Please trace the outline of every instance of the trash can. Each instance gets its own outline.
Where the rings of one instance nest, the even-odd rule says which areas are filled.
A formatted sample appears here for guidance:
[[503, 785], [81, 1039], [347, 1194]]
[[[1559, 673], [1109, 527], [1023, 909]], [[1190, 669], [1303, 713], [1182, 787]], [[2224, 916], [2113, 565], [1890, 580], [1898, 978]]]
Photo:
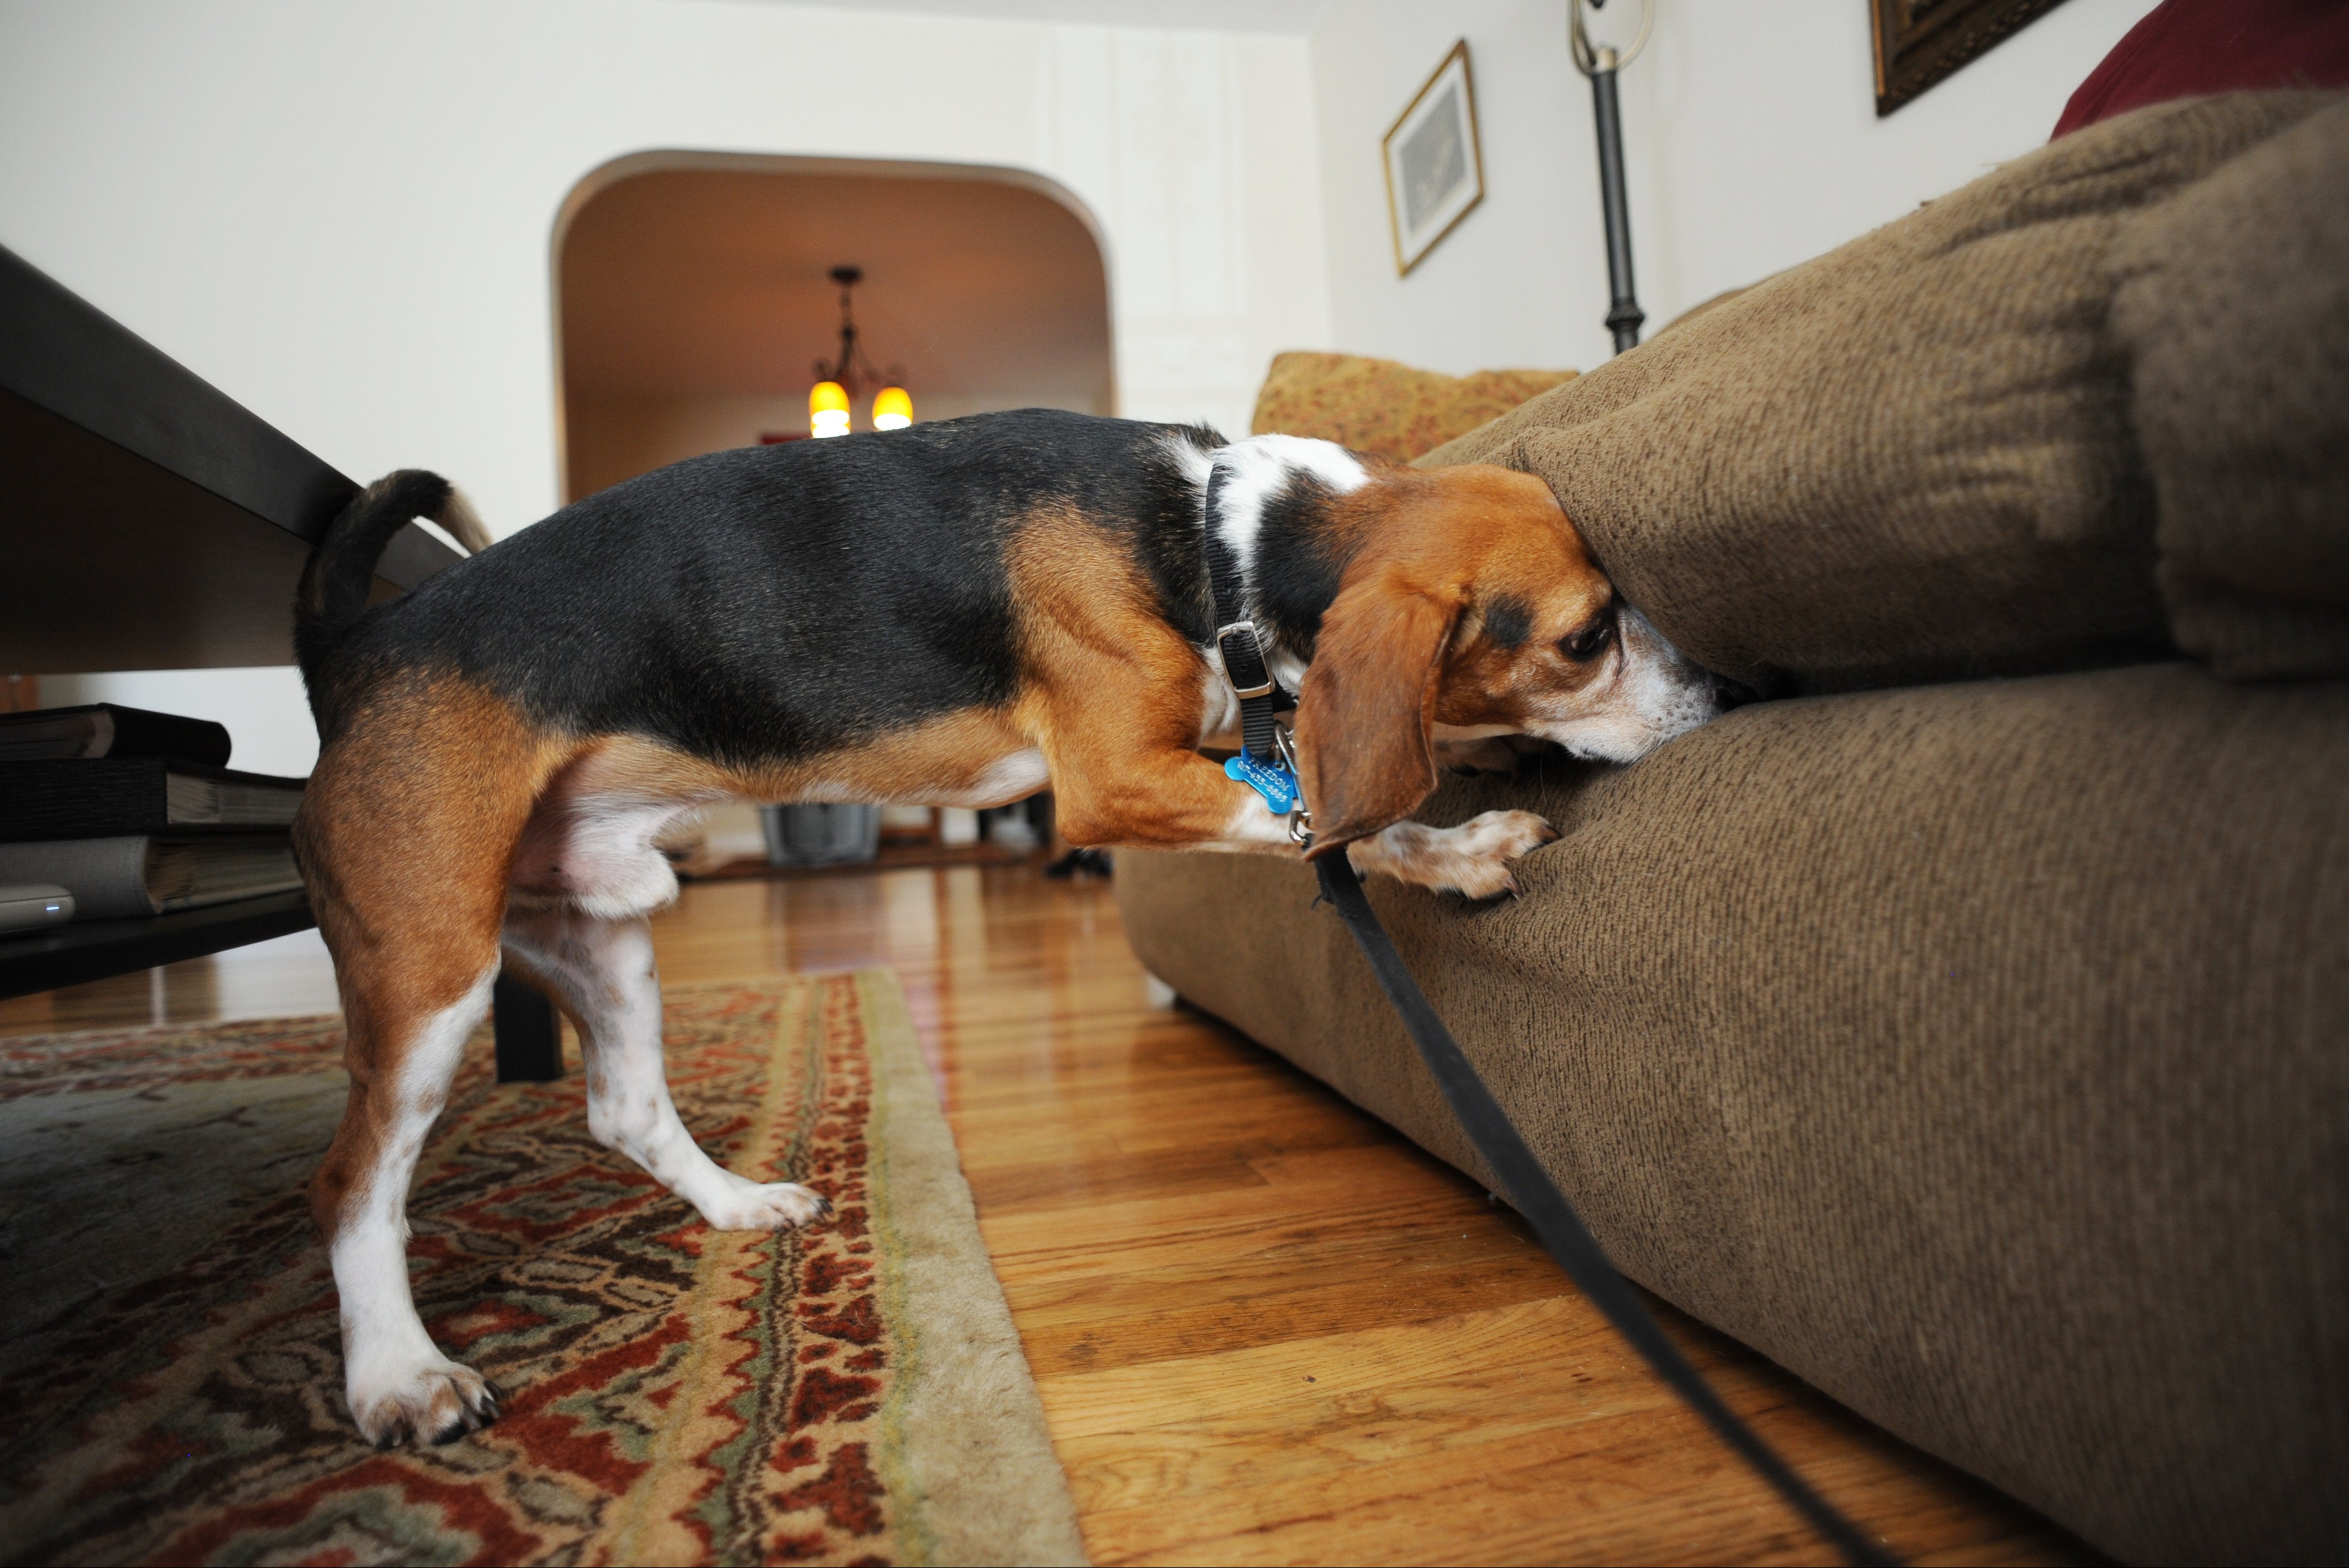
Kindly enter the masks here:
[[864, 862], [876, 858], [882, 810], [878, 805], [823, 803], [768, 806], [761, 809], [770, 863], [778, 866], [812, 866]]

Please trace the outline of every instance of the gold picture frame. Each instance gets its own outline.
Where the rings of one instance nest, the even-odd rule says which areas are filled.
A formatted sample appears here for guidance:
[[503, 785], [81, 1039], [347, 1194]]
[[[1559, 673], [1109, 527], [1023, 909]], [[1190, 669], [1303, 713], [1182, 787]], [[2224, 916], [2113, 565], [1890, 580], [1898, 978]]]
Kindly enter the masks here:
[[1870, 0], [1878, 118], [1889, 114], [2063, 2], [2059, 0]]
[[1407, 276], [1484, 198], [1484, 175], [1468, 45], [1463, 37], [1454, 46], [1385, 134], [1381, 144], [1391, 232], [1399, 276]]

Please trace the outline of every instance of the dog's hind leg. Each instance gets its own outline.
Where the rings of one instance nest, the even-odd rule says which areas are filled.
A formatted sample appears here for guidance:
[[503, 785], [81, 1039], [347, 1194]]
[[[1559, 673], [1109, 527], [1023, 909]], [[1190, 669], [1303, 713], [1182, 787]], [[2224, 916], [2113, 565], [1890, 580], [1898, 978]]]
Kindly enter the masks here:
[[709, 1224], [720, 1230], [775, 1230], [800, 1226], [829, 1212], [828, 1201], [804, 1187], [787, 1182], [762, 1183], [729, 1172], [706, 1155], [680, 1119], [668, 1091], [663, 1056], [659, 985], [647, 923], [643, 917], [598, 918], [572, 908], [512, 909], [506, 919], [504, 943], [509, 963], [548, 989], [580, 1028], [587, 1082], [589, 1130], [599, 1142], [628, 1156], [664, 1185], [694, 1204]]
[[[313, 1182], [312, 1202], [330, 1240], [330, 1257], [341, 1307], [347, 1398], [362, 1434], [379, 1447], [391, 1447], [410, 1434], [442, 1443], [496, 1418], [496, 1394], [480, 1375], [440, 1353], [413, 1306], [407, 1264], [406, 1200], [425, 1139], [444, 1104], [465, 1043], [486, 1013], [496, 969], [493, 960], [453, 1000], [428, 1011], [407, 1012], [358, 1000], [370, 987], [364, 978], [345, 985], [347, 1017], [369, 1019], [353, 1026], [351, 1099], [326, 1164]], [[399, 1043], [395, 1050], [359, 1045], [362, 1030]], [[384, 1066], [363, 1076], [357, 1062], [370, 1058]]]
[[314, 909], [336, 962], [347, 1032], [348, 1100], [332, 1144], [309, 1189], [311, 1209], [327, 1243], [340, 1304], [347, 1399], [362, 1435], [382, 1447], [412, 1436], [443, 1442], [496, 1418], [496, 1395], [479, 1375], [440, 1353], [413, 1305], [406, 1259], [408, 1192], [428, 1133], [444, 1105], [465, 1044], [490, 1005], [511, 852], [551, 764], [549, 747], [499, 702], [451, 682], [381, 693], [371, 712], [328, 744], [305, 795], [295, 831]]

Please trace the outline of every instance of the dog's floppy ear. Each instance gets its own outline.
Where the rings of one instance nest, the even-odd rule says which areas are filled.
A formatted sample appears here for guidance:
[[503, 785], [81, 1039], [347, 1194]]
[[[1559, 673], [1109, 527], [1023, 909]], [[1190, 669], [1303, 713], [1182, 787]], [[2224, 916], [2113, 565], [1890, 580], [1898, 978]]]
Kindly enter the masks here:
[[1326, 613], [1303, 683], [1297, 725], [1298, 755], [1305, 797], [1312, 814], [1314, 858], [1375, 832], [1411, 813], [1438, 782], [1431, 737], [1440, 668], [1462, 607], [1460, 598], [1413, 586], [1390, 571], [1346, 586]]

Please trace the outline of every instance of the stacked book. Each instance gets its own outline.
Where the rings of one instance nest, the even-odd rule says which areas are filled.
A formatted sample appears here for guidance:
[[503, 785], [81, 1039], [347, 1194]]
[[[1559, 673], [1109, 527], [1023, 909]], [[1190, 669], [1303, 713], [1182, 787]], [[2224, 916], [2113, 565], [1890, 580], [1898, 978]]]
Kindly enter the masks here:
[[229, 770], [231, 737], [220, 724], [103, 704], [0, 716], [0, 926], [19, 928], [74, 921], [140, 918], [289, 891], [302, 885], [291, 848], [290, 829], [305, 781]]

